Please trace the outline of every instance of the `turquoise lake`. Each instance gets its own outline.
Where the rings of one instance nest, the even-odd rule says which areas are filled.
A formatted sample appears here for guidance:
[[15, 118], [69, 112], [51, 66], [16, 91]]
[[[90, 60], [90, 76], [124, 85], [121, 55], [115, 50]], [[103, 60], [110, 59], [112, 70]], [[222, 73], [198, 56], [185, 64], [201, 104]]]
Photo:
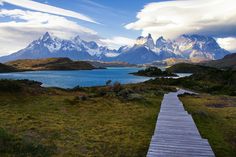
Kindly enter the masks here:
[[[106, 81], [108, 80], [112, 80], [112, 83], [113, 82], [117, 81], [123, 84], [134, 83], [142, 82], [147, 80], [151, 78], [148, 77], [136, 76], [128, 73], [136, 72], [143, 68], [129, 67], [118, 67], [120, 68], [115, 67], [111, 67], [106, 69], [85, 70], [81, 70], [59, 71], [30, 71], [24, 72], [4, 73], [0, 73], [0, 79], [26, 79], [38, 81], [43, 83], [42, 86], [47, 87], [73, 88], [74, 87], [79, 85], [79, 86], [83, 87], [100, 86], [105, 85]], [[186, 74], [179, 74], [180, 77], [186, 76]]]
[[86, 70], [81, 70], [59, 71], [30, 71], [24, 72], [4, 73], [0, 73], [0, 78], [3, 79], [27, 79], [42, 82], [44, 87], [55, 87], [68, 88], [72, 88], [78, 85], [82, 87], [87, 87], [105, 85], [105, 84], [107, 80], [112, 80], [112, 82], [118, 81], [123, 84], [132, 83], [142, 82], [147, 80], [151, 78], [145, 77], [135, 76], [128, 73], [135, 72], [141, 69], [142, 68], [136, 68], [130, 67], [126, 68], [120, 67], [122, 68], [116, 68], [111, 67], [111, 68], [104, 69]]

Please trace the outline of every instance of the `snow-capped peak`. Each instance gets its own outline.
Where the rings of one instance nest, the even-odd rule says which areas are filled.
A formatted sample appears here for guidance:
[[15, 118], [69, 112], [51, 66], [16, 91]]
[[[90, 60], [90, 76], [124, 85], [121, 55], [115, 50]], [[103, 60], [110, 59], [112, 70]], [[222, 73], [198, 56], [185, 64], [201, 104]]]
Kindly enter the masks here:
[[31, 58], [61, 57], [68, 57], [75, 60], [90, 60], [113, 61], [125, 61], [131, 63], [144, 63], [171, 58], [196, 59], [219, 59], [223, 57], [229, 53], [229, 52], [221, 48], [217, 43], [214, 38], [205, 36], [197, 35], [183, 35], [179, 37], [174, 40], [167, 40], [162, 37], [159, 37], [154, 44], [151, 34], [145, 37], [141, 36], [136, 39], [136, 44], [132, 47], [124, 46], [117, 50], [111, 50], [103, 46], [99, 46], [96, 42], [92, 41], [86, 41], [82, 40], [79, 36], [77, 36], [70, 40], [66, 40], [55, 37], [46, 32], [43, 36], [29, 44], [27, 47], [13, 54], [6, 57], [2, 58], [2, 61], [6, 61], [18, 59]]
[[153, 39], [151, 35], [152, 34], [148, 34], [148, 36], [146, 37], [141, 36], [136, 39], [135, 45], [140, 46], [145, 46], [150, 49], [153, 49], [155, 46]]
[[140, 36], [136, 39], [135, 44], [136, 45], [144, 45], [146, 42], [146, 38], [142, 37], [144, 36]]
[[148, 34], [148, 37], [146, 37], [147, 41], [146, 42], [146, 46], [150, 49], [154, 49], [155, 45], [154, 44], [153, 38], [152, 38], [151, 34]]
[[163, 44], [164, 46], [167, 42], [163, 37], [162, 35], [161, 37], [159, 37], [156, 41], [156, 47], [160, 48], [163, 47]]
[[78, 44], [79, 43], [83, 42], [82, 41], [79, 35], [76, 36], [71, 40]]
[[124, 45], [126, 46], [121, 46], [118, 50], [119, 53], [127, 52], [130, 48], [128, 45]]
[[39, 39], [41, 40], [45, 42], [45, 41], [50, 40], [52, 39], [51, 35], [47, 32]]

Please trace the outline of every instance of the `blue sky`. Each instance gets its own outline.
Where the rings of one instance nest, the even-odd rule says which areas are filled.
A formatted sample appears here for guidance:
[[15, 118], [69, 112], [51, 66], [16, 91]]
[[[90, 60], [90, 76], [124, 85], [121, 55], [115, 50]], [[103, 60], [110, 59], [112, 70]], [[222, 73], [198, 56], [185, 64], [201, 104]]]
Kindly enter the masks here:
[[236, 50], [236, 41], [236, 33], [235, 29], [236, 23], [236, 3], [232, 0], [227, 0], [226, 4], [224, 0], [210, 0], [206, 1], [202, 0], [174, 1], [142, 0], [0, 0], [0, 35], [0, 43], [2, 43], [0, 50], [0, 55], [8, 54], [25, 47], [31, 41], [40, 37], [43, 33], [47, 31], [56, 36], [64, 38], [71, 38], [77, 35], [86, 40], [92, 40], [112, 48], [116, 48], [125, 44], [132, 45], [135, 38], [141, 35], [146, 35], [150, 32], [155, 39], [162, 35], [166, 38], [174, 38], [182, 34], [191, 34], [195, 33], [214, 37], [222, 47], [232, 51]]
[[[105, 37], [109, 37], [116, 36], [125, 35], [131, 38], [135, 38], [142, 33], [139, 31], [126, 30], [123, 26], [131, 21], [135, 21], [137, 12], [143, 8], [147, 4], [153, 2], [160, 2], [153, 0], [34, 0], [34, 1], [70, 10], [78, 12], [88, 16], [102, 24], [96, 24], [73, 18], [69, 18], [72, 20], [83, 26], [96, 30], [100, 34]], [[20, 9], [27, 10], [25, 8], [12, 5], [7, 3], [2, 7], [5, 9], [14, 9], [18, 8]], [[0, 21], [7, 19], [3, 18], [2, 17]]]

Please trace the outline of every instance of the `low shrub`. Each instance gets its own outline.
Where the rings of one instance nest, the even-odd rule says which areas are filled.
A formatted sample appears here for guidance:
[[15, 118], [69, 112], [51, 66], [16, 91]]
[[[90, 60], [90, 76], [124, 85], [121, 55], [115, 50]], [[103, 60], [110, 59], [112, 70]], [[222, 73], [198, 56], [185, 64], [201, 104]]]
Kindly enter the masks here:
[[120, 91], [122, 90], [122, 86], [121, 86], [120, 82], [117, 82], [117, 81], [113, 84], [112, 89], [115, 93], [121, 92]]
[[123, 99], [128, 99], [129, 95], [132, 93], [134, 93], [134, 91], [130, 89], [124, 88], [126, 89], [123, 89], [117, 93], [117, 96], [121, 97]]

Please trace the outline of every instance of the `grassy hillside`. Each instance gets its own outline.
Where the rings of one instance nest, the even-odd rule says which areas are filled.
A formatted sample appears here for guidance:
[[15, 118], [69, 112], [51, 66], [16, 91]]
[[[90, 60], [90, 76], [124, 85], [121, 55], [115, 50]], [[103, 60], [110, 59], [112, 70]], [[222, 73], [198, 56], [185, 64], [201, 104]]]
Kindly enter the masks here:
[[181, 96], [181, 100], [184, 105], [186, 110], [192, 115], [195, 122], [200, 132], [202, 137], [207, 138], [215, 153], [216, 157], [234, 157], [236, 153], [236, 97], [224, 96], [216, 96], [201, 94], [202, 95], [191, 96], [187, 95]]
[[226, 55], [224, 58], [217, 60], [206, 61], [201, 63], [196, 64], [186, 63], [179, 63], [174, 65], [169, 68], [167, 68], [167, 71], [171, 72], [180, 73], [195, 73], [197, 72], [209, 70], [215, 68], [225, 70], [236, 70], [236, 54], [228, 54], [230, 55]]
[[166, 85], [178, 86], [194, 90], [196, 91], [209, 93], [214, 94], [236, 95], [236, 71], [224, 71], [215, 69], [213, 70], [204, 71], [196, 73], [195, 72], [192, 76], [176, 79], [169, 78], [167, 79], [161, 78], [157, 78], [153, 80], [147, 81], [155, 84]]
[[166, 71], [174, 73], [193, 73], [206, 71], [214, 69], [214, 68], [204, 66], [195, 64], [185, 63], [180, 63], [176, 64], [166, 69]]
[[229, 69], [236, 70], [236, 53], [234, 53], [232, 54], [226, 55], [225, 57], [219, 60], [215, 60], [202, 63], [201, 64], [201, 65], [213, 67], [221, 69]]
[[26, 59], [7, 62], [6, 65], [14, 67], [18, 69], [25, 70], [90, 70], [95, 68], [95, 67], [88, 63], [84, 61], [73, 61], [68, 58], [48, 58], [44, 59]]
[[0, 118], [0, 156], [41, 156], [45, 157], [50, 156], [94, 156], [95, 153], [97, 157], [117, 156], [130, 157], [145, 156], [148, 148], [149, 144], [155, 125], [157, 115], [164, 92], [173, 89], [166, 87], [161, 87], [157, 85], [148, 85], [142, 84], [122, 86], [118, 83], [104, 87], [83, 88], [79, 88], [71, 90], [64, 90], [52, 88], [44, 88], [40, 87], [40, 83], [29, 81], [14, 81], [2, 80], [0, 83]]
[[10, 66], [0, 63], [0, 73], [10, 72], [14, 72], [18, 70], [17, 69], [11, 66]]

